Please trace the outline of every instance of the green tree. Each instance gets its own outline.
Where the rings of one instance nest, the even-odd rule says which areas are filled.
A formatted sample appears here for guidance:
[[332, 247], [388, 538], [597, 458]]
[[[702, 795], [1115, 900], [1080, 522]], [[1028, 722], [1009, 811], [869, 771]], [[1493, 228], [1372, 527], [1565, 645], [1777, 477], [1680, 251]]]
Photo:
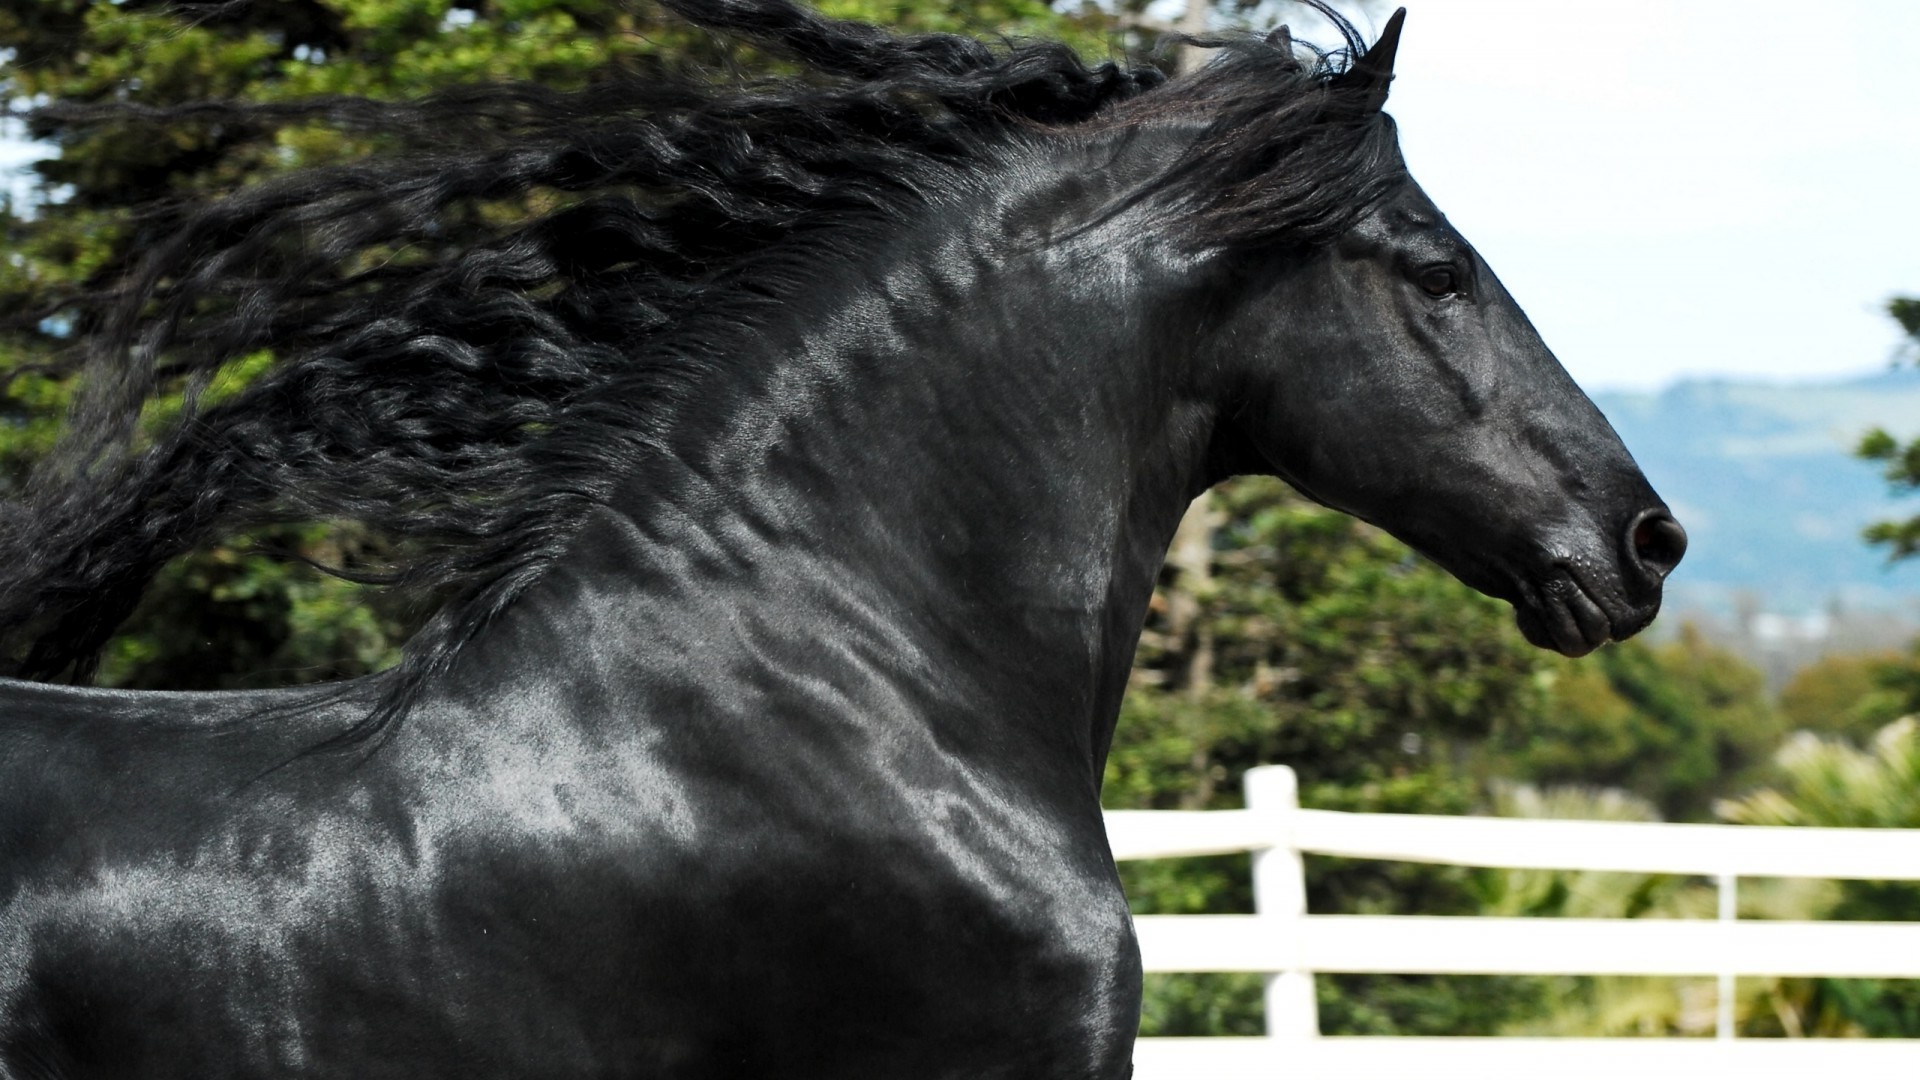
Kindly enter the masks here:
[[1635, 640], [1604, 649], [1585, 661], [1549, 661], [1548, 674], [1551, 704], [1541, 715], [1526, 718], [1527, 726], [1503, 727], [1488, 746], [1482, 769], [1491, 778], [1531, 781], [1543, 785], [1594, 785], [1619, 788], [1653, 802], [1668, 820], [1708, 820], [1714, 801], [1759, 778], [1783, 731], [1781, 716], [1766, 689], [1763, 675], [1732, 652], [1711, 645], [1688, 625], [1673, 641], [1651, 645]]
[[[1107, 770], [1105, 799], [1114, 808], [1207, 809], [1241, 806], [1238, 778], [1251, 765], [1280, 761], [1299, 770], [1304, 804], [1323, 809], [1417, 813], [1503, 813], [1508, 780], [1618, 785], [1673, 814], [1700, 817], [1762, 767], [1781, 727], [1758, 672], [1691, 633], [1657, 647], [1631, 642], [1574, 662], [1526, 646], [1504, 605], [1473, 592], [1378, 530], [1305, 501], [1274, 480], [1241, 478], [1196, 505], [1182, 524], [1153, 604]], [[1491, 1034], [1550, 1014], [1557, 994], [1526, 980], [1338, 976], [1320, 978], [1322, 1025], [1328, 1033]], [[1483, 874], [1463, 868], [1316, 858], [1309, 861], [1310, 906], [1317, 912], [1474, 914], [1490, 904]], [[1262, 1029], [1257, 978], [1166, 975], [1150, 979], [1144, 1030], [1153, 1034], [1257, 1033]], [[1122, 869], [1137, 912], [1194, 913], [1252, 910], [1244, 857], [1127, 863]]]
[[1797, 672], [1780, 692], [1779, 703], [1785, 729], [1846, 738], [1859, 744], [1869, 742], [1880, 728], [1899, 717], [1920, 710], [1920, 697], [1914, 693], [1912, 662], [1897, 653], [1837, 654], [1821, 658]]
[[[1465, 813], [1477, 808], [1478, 783], [1464, 763], [1496, 727], [1530, 727], [1546, 708], [1545, 655], [1523, 643], [1504, 605], [1475, 593], [1378, 530], [1302, 499], [1276, 480], [1243, 478], [1221, 488], [1187, 515], [1155, 598], [1107, 770], [1105, 796], [1109, 807], [1203, 809], [1242, 806], [1239, 778], [1250, 765], [1283, 760], [1300, 771], [1304, 804], [1321, 808], [1420, 813]], [[1488, 981], [1382, 977], [1320, 979], [1323, 1029], [1332, 1033], [1492, 1033], [1528, 1004], [1524, 996]], [[1467, 914], [1478, 908], [1470, 870], [1315, 858], [1308, 867], [1313, 910]], [[1258, 1033], [1262, 1028], [1257, 978], [1167, 975], [1150, 979], [1144, 1033]], [[1130, 863], [1122, 868], [1137, 912], [1180, 913], [1252, 910], [1246, 860], [1242, 857]]]
[[[586, 85], [616, 67], [641, 70], [691, 62], [724, 69], [767, 69], [771, 61], [689, 30], [651, 3], [622, 0], [25, 0], [0, 7], [0, 100], [55, 103], [24, 126], [54, 152], [35, 166], [35, 192], [24, 204], [0, 206], [0, 497], [18, 489], [28, 467], [51, 447], [75, 382], [61, 363], [72, 342], [89, 328], [62, 307], [63, 297], [111, 282], [169, 222], [175, 204], [252, 184], [279, 170], [352, 158], [376, 147], [363, 137], [312, 119], [280, 124], [182, 117], [159, 122], [149, 111], [99, 115], [98, 106], [154, 110], [200, 101], [282, 102], [324, 95], [409, 99], [472, 81], [529, 80], [562, 90]], [[99, 681], [122, 686], [195, 688], [282, 684], [357, 675], [392, 663], [419, 614], [369, 589], [311, 571], [301, 559], [356, 567], [380, 564], [383, 546], [349, 522], [270, 531], [185, 558], [164, 571], [104, 658]], [[904, 29], [1063, 37], [1101, 56], [1136, 40], [1111, 29], [1111, 16], [1091, 6], [1060, 14], [1039, 0], [822, 0], [828, 12]], [[491, 205], [477, 211], [509, 220], [542, 208], [537, 205]]]
[[[1911, 493], [1920, 489], [1920, 437], [1903, 443], [1884, 429], [1876, 428], [1864, 435], [1855, 452], [1864, 459], [1880, 462], [1889, 485], [1898, 493]], [[1907, 558], [1920, 551], [1920, 516], [1910, 518], [1877, 522], [1867, 527], [1863, 535], [1869, 543], [1886, 547], [1890, 558], [1896, 560]], [[1907, 336], [1903, 350], [1910, 359], [1920, 350], [1920, 298], [1901, 297], [1888, 302], [1887, 311]]]
[[[172, 4], [143, 0], [32, 0], [0, 11], [0, 47], [8, 51], [0, 97], [58, 103], [62, 108], [29, 119], [29, 131], [56, 151], [37, 165], [37, 199], [5, 210], [6, 258], [0, 265], [0, 310], [13, 313], [0, 340], [0, 374], [11, 372], [0, 407], [11, 422], [0, 429], [0, 484], [19, 483], [28, 462], [47, 451], [74, 383], [60, 362], [74, 335], [86, 332], [59, 307], [64, 296], [111, 280], [170, 219], [156, 207], [249, 184], [275, 171], [350, 157], [367, 149], [362, 139], [316, 124], [270, 125], [184, 120], [159, 123], [140, 114], [84, 119], [75, 109], [106, 104], [159, 108], [205, 100], [277, 101], [343, 92], [380, 98], [415, 96], [468, 79], [529, 78], [560, 86], [578, 85], [612, 62], [635, 62], [673, 33], [615, 0], [515, 0], [468, 4], [439, 0], [294, 0], [247, 4]], [[104, 659], [100, 678], [110, 684], [191, 688], [300, 682], [358, 674], [390, 664], [414, 622], [410, 613], [364, 589], [267, 552], [351, 566], [379, 562], [381, 547], [349, 522], [327, 527], [275, 530], [194, 555], [166, 569]]]

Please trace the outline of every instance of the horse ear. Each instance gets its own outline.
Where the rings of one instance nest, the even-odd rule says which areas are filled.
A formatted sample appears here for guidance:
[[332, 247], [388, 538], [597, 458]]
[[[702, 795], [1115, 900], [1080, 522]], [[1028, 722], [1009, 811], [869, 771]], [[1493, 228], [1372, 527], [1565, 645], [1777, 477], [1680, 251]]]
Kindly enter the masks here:
[[1290, 69], [1297, 70], [1302, 66], [1295, 53], [1295, 43], [1289, 27], [1283, 23], [1265, 37], [1265, 42], [1284, 57]]
[[1379, 37], [1349, 69], [1338, 78], [1341, 84], [1364, 90], [1367, 110], [1376, 111], [1383, 107], [1393, 75], [1392, 70], [1406, 12], [1404, 6], [1393, 13]]

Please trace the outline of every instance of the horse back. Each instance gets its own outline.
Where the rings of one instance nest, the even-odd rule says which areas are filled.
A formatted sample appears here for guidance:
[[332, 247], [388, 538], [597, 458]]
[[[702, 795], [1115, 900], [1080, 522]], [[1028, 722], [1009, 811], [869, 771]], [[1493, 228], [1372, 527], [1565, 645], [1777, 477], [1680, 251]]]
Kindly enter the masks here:
[[123, 691], [64, 687], [0, 680], [0, 903], [4, 903], [38, 867], [44, 872], [64, 858], [68, 869], [115, 848], [153, 850], [196, 821], [220, 801], [346, 725], [363, 710], [371, 679], [321, 688], [248, 692], [190, 693]]

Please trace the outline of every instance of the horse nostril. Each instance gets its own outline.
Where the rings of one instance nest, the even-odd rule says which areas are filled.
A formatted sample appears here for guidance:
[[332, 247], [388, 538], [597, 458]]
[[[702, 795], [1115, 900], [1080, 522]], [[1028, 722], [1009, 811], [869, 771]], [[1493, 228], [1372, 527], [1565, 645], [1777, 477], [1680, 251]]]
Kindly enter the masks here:
[[1630, 542], [1633, 556], [1644, 569], [1657, 579], [1664, 579], [1680, 562], [1687, 548], [1687, 537], [1685, 531], [1673, 517], [1664, 510], [1651, 510], [1642, 514], [1635, 522], [1630, 531]]

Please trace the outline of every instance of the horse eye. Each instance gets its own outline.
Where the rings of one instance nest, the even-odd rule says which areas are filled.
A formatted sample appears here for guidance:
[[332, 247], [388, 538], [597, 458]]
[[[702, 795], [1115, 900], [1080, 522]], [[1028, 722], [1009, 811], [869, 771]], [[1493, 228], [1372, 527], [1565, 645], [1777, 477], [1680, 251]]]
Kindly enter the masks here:
[[1458, 293], [1458, 278], [1453, 268], [1445, 266], [1433, 266], [1420, 271], [1416, 280], [1419, 286], [1429, 295], [1438, 298]]

